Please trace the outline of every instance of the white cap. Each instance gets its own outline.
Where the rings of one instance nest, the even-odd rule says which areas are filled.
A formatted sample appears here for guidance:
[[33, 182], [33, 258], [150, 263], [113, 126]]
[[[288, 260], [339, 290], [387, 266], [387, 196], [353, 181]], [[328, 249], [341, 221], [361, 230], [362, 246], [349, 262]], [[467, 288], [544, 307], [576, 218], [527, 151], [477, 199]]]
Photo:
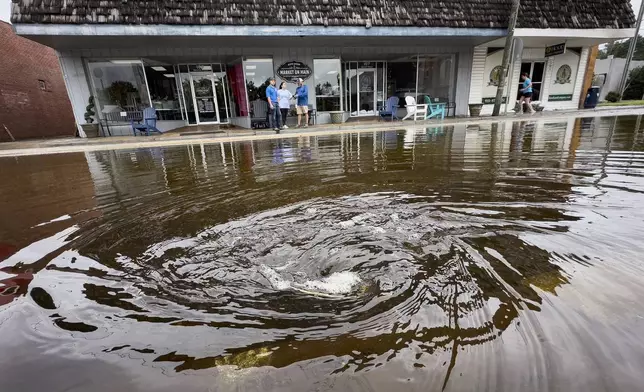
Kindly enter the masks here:
[[302, 78], [298, 78], [298, 82], [301, 82], [301, 84], [304, 80]]

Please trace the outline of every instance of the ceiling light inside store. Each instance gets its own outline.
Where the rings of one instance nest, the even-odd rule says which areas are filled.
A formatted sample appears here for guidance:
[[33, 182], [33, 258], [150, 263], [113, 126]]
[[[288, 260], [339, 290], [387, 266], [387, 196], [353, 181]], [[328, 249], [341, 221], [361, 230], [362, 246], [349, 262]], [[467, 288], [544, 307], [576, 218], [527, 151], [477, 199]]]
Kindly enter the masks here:
[[111, 63], [116, 64], [139, 64], [142, 62], [139, 60], [110, 60]]
[[208, 71], [212, 70], [212, 67], [208, 65], [201, 65], [198, 67], [202, 70], [204, 70]]
[[174, 78], [175, 75], [173, 74], [164, 74], [164, 76], [170, 78]]
[[246, 65], [246, 69], [249, 70], [254, 70], [256, 69], [256, 65]]
[[253, 76], [256, 74], [253, 72], [247, 72], [246, 75], [249, 76]]
[[336, 74], [339, 72], [335, 70], [331, 70], [333, 71], [330, 71], [326, 74]]
[[166, 68], [161, 66], [155, 66], [151, 67], [153, 70], [163, 72], [161, 71], [166, 71]]

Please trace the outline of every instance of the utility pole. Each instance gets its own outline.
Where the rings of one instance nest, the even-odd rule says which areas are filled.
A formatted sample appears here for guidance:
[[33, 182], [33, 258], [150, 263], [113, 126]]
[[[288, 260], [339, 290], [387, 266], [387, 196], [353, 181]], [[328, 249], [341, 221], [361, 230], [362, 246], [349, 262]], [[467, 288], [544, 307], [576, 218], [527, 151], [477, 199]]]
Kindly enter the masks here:
[[625, 89], [631, 61], [635, 51], [637, 42], [639, 37], [639, 32], [642, 21], [642, 18], [644, 14], [644, 4], [641, 4], [640, 7], [637, 21], [634, 36], [630, 44], [628, 54], [626, 59], [624, 71], [621, 80], [619, 87], [619, 98], [621, 101]]
[[514, 34], [520, 5], [520, 0], [513, 0], [511, 9], [505, 46], [503, 55], [502, 66], [502, 70], [497, 90], [493, 112], [493, 116], [497, 116], [499, 115], [505, 89], [510, 59], [510, 54], [513, 43]]

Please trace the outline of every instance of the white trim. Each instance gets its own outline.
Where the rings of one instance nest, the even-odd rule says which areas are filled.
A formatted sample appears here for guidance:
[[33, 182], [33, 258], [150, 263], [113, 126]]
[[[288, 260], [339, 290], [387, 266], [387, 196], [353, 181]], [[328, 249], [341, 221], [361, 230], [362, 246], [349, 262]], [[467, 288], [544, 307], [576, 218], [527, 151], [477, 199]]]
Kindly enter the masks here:
[[260, 25], [254, 26], [248, 25], [232, 26], [210, 25], [131, 25], [85, 24], [81, 25], [49, 24], [15, 24], [15, 29], [18, 35], [69, 36], [89, 35], [94, 36], [276, 36], [280, 37], [289, 36], [359, 36], [370, 37], [392, 36], [405, 37], [409, 36], [424, 37], [442, 36], [447, 37], [500, 37], [506, 34], [507, 28], [465, 28], [427, 27], [375, 27], [367, 28], [363, 26], [272, 26]]
[[547, 29], [535, 29], [519, 28], [515, 30], [515, 37], [548, 37], [565, 39], [566, 38], [596, 38], [609, 40], [614, 39], [629, 38], [634, 36], [635, 29], [565, 29], [561, 28]]

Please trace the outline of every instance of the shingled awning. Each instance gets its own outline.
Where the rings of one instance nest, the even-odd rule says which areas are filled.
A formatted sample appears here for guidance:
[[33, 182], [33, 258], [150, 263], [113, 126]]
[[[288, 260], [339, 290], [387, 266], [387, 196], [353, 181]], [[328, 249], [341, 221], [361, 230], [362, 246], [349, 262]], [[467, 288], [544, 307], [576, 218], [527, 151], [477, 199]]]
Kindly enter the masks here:
[[[12, 19], [13, 23], [66, 24], [131, 24], [214, 25], [315, 26], [359, 26], [477, 28], [507, 28], [511, 0], [265, 0], [137, 0], [13, 0]], [[629, 0], [523, 0], [517, 25], [524, 28], [621, 29], [633, 27], [635, 20]]]

